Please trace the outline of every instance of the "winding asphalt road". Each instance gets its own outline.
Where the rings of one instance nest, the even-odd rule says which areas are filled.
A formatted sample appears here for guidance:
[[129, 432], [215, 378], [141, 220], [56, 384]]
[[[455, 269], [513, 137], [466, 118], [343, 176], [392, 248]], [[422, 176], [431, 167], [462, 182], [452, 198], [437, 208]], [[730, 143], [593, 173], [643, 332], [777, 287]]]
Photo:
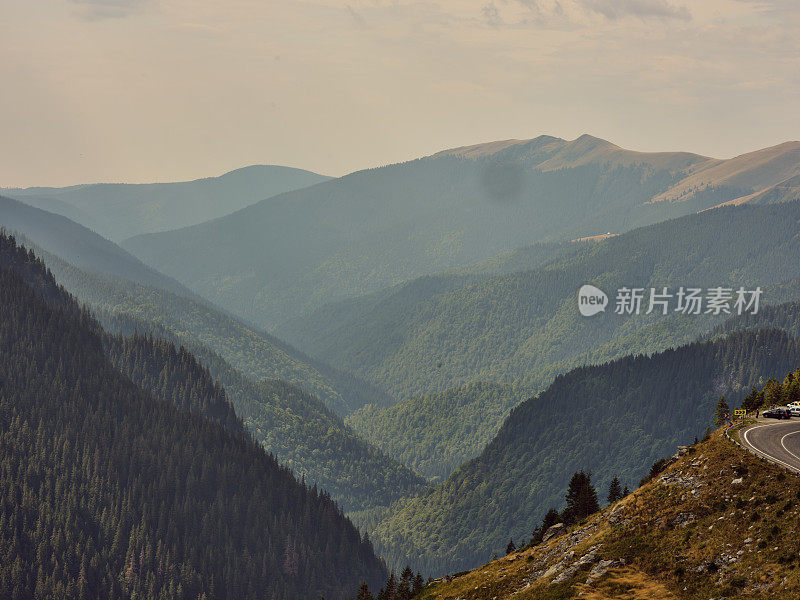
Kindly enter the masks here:
[[762, 419], [758, 423], [739, 431], [739, 437], [741, 444], [752, 450], [757, 454], [777, 464], [800, 474], [800, 419], [792, 419], [788, 421], [777, 421]]

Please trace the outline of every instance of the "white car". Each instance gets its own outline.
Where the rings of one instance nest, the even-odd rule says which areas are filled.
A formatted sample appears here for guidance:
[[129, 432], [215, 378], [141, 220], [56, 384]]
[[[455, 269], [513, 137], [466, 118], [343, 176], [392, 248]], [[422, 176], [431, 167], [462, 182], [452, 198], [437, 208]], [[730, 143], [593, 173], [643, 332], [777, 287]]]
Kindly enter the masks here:
[[787, 407], [792, 417], [800, 417], [800, 405], [789, 405]]

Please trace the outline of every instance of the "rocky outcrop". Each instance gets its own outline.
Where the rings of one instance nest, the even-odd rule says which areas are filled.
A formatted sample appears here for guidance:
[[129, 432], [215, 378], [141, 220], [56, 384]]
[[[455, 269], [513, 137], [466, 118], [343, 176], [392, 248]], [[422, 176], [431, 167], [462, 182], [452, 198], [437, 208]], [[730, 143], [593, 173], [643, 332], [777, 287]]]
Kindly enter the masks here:
[[544, 543], [553, 538], [564, 534], [567, 529], [565, 523], [557, 523], [548, 528], [543, 537], [542, 540]]

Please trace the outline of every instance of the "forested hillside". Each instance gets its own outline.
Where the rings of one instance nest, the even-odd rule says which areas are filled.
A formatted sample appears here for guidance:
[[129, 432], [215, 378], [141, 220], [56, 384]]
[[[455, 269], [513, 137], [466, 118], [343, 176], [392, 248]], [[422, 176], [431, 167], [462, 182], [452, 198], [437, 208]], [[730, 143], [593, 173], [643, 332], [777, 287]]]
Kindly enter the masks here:
[[754, 385], [770, 377], [782, 377], [800, 363], [800, 342], [779, 330], [744, 331], [712, 342], [698, 342], [651, 356], [628, 356], [603, 365], [582, 367], [558, 377], [545, 391], [515, 408], [483, 453], [454, 472], [449, 479], [421, 496], [397, 504], [370, 535], [390, 564], [417, 556], [415, 567], [434, 574], [474, 567], [505, 547], [509, 539], [529, 538], [549, 507], [560, 507], [570, 475], [580, 470], [590, 471], [599, 490], [607, 489], [614, 475], [633, 488], [655, 460], [673, 453], [676, 445], [689, 443], [712, 423], [714, 407], [723, 393], [734, 407]]
[[219, 423], [232, 432], [238, 434], [244, 433], [244, 428], [227, 396], [224, 388], [212, 378], [208, 370], [200, 364], [194, 356], [183, 347], [176, 348], [171, 342], [134, 333], [131, 337], [102, 335], [104, 349], [112, 364], [140, 388], [150, 393], [153, 397], [173, 404], [183, 411], [192, 412]]
[[170, 291], [185, 296], [194, 296], [191, 292], [176, 281], [150, 268], [115, 244], [107, 240], [91, 230], [60, 215], [35, 208], [10, 198], [0, 196], [0, 226], [10, 232], [17, 232], [36, 242], [41, 249], [58, 256], [84, 270], [122, 278], [142, 284]]
[[710, 160], [690, 153], [639, 153], [627, 151], [608, 142], [586, 135], [571, 141], [550, 137], [456, 150], [405, 163], [359, 172], [309, 188], [284, 194], [222, 218], [180, 230], [133, 238], [123, 243], [124, 247], [152, 266], [176, 278], [207, 298], [269, 328], [332, 301], [369, 293], [415, 277], [471, 263], [541, 241], [555, 241], [623, 231], [693, 212], [748, 194], [750, 189], [722, 184], [708, 188], [684, 201], [648, 202], [683, 179], [694, 166]]
[[406, 400], [386, 409], [369, 404], [347, 417], [347, 422], [357, 434], [422, 475], [435, 481], [444, 479], [461, 464], [478, 455], [494, 436], [511, 409], [524, 398], [521, 393], [510, 386], [479, 382], [443, 392]]
[[287, 191], [299, 189], [325, 181], [330, 178], [304, 170], [278, 166], [252, 165], [218, 176], [183, 182], [140, 184], [123, 184], [105, 183], [56, 188], [5, 189], [5, 193], [28, 204], [65, 216], [117, 242], [134, 235], [178, 228], [226, 215], [254, 203]]
[[423, 484], [423, 479], [361, 438], [337, 416], [312, 395], [289, 383], [279, 380], [254, 380], [241, 374], [218, 355], [201, 344], [190, 344], [167, 328], [136, 319], [126, 314], [101, 311], [98, 316], [107, 330], [129, 336], [144, 332], [180, 346], [186, 345], [224, 387], [228, 397], [251, 434], [283, 464], [292, 468], [297, 477], [303, 477], [309, 485], [314, 484], [327, 491], [346, 512], [365, 510], [388, 505], [393, 501], [411, 494]]
[[755, 315], [750, 314], [732, 317], [716, 327], [709, 333], [709, 337], [727, 334], [735, 331], [768, 328], [779, 328], [794, 336], [800, 336], [800, 302], [788, 302], [774, 306], [768, 306]]
[[201, 303], [154, 288], [142, 286], [124, 280], [83, 271], [48, 253], [43, 253], [59, 279], [81, 300], [96, 309], [110, 331], [130, 336], [137, 332], [148, 333], [190, 349], [227, 389], [229, 398], [255, 438], [300, 476], [328, 491], [346, 511], [361, 510], [385, 505], [412, 492], [423, 482], [422, 478], [360, 438], [314, 395], [300, 388], [310, 389], [343, 412], [345, 399], [355, 403], [354, 408], [383, 398], [369, 386], [310, 359], [285, 344]]
[[351, 375], [340, 372], [317, 360], [311, 359], [288, 344], [238, 320], [201, 300], [175, 282], [148, 268], [114, 244], [63, 217], [29, 207], [15, 201], [0, 198], [0, 223], [10, 230], [18, 231], [25, 243], [36, 248], [60, 281], [83, 302], [96, 308], [127, 312], [144, 320], [165, 324], [188, 341], [195, 341], [213, 349], [244, 373], [257, 379], [279, 378], [295, 384], [314, 394], [340, 414], [345, 414], [367, 403], [385, 404], [389, 400], [376, 388]]
[[[800, 202], [777, 205], [726, 207], [649, 226], [591, 244], [533, 269], [471, 280], [460, 274], [450, 281], [447, 274], [413, 281], [374, 301], [356, 300], [361, 310], [354, 310], [345, 303], [323, 309], [280, 330], [282, 334], [323, 359], [381, 385], [399, 399], [442, 391], [477, 380], [512, 384], [535, 391], [550, 382], [554, 376], [580, 364], [601, 362], [631, 353], [652, 352], [690, 342], [723, 320], [727, 315], [682, 315], [671, 309], [666, 317], [657, 310], [652, 315], [619, 315], [614, 313], [615, 291], [623, 287], [642, 287], [647, 291], [640, 313], [646, 313], [650, 288], [669, 287], [674, 295], [679, 287], [765, 287], [761, 303], [771, 303], [771, 294], [783, 301], [787, 291], [777, 284], [800, 277], [800, 245], [796, 224], [800, 218]], [[587, 319], [577, 310], [577, 291], [588, 282], [607, 292], [611, 302], [606, 312]]]
[[247, 436], [155, 398], [135, 385], [108, 362], [95, 322], [70, 301], [52, 306], [44, 301], [58, 286], [31, 254], [15, 248], [6, 237], [0, 245], [3, 254], [17, 253], [1, 263], [23, 263], [22, 272], [39, 269], [38, 279], [46, 284], [37, 294], [13, 269], [0, 268], [0, 429], [0, 593], [3, 598], [252, 598], [349, 597], [363, 579], [378, 587], [388, 574], [367, 543], [326, 494], [305, 487]]

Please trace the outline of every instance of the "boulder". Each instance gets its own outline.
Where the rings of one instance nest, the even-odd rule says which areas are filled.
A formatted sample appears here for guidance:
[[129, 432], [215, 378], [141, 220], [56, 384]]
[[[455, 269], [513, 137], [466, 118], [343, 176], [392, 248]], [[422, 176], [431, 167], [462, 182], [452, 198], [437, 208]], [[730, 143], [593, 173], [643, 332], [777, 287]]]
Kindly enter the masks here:
[[601, 560], [592, 568], [586, 581], [587, 586], [603, 576], [611, 569], [620, 566], [619, 560]]
[[543, 543], [555, 537], [562, 535], [566, 532], [566, 525], [563, 523], [557, 523], [548, 528], [545, 533], [543, 537]]

